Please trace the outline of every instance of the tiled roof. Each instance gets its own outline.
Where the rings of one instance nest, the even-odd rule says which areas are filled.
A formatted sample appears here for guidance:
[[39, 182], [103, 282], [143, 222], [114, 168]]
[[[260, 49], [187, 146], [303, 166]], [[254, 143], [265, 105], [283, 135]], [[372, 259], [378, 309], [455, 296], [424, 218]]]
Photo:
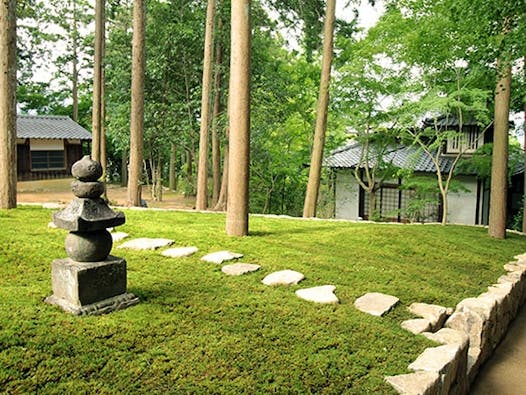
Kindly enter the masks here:
[[[394, 146], [386, 150], [383, 156], [384, 161], [392, 164], [400, 168], [408, 168], [418, 172], [430, 172], [435, 173], [435, 168], [433, 162], [428, 155], [414, 147]], [[365, 167], [364, 159], [360, 159], [362, 147], [358, 142], [352, 142], [336, 150], [325, 160], [325, 166], [332, 168], [354, 168], [358, 166], [361, 168]], [[448, 172], [455, 159], [452, 157], [442, 156], [439, 161], [440, 167], [442, 172]], [[369, 160], [370, 168], [375, 166], [374, 160]]]
[[90, 132], [75, 122], [70, 118], [66, 116], [55, 116], [47, 115], [43, 116], [25, 115], [17, 115], [17, 138], [24, 138], [49, 139], [70, 139], [91, 140], [92, 137]]

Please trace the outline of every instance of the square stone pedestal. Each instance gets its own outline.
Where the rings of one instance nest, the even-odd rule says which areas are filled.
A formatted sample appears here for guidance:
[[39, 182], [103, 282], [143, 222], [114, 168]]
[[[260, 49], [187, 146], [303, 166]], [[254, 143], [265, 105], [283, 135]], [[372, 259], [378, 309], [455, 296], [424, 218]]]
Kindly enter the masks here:
[[127, 284], [126, 260], [109, 255], [104, 261], [96, 262], [76, 262], [69, 258], [57, 259], [52, 262], [52, 283], [53, 295], [47, 298], [45, 302], [57, 305], [65, 311], [76, 315], [87, 314], [93, 315], [107, 313], [125, 308], [138, 303], [139, 299], [132, 294], [126, 292]]

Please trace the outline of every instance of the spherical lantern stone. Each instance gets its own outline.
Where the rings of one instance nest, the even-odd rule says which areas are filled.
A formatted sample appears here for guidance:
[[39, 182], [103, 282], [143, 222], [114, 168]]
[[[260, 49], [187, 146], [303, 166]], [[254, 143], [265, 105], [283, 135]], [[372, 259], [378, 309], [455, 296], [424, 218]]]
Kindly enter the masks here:
[[73, 260], [79, 262], [95, 262], [105, 260], [111, 250], [113, 242], [111, 235], [106, 229], [93, 232], [71, 232], [66, 236], [65, 243], [66, 254]]

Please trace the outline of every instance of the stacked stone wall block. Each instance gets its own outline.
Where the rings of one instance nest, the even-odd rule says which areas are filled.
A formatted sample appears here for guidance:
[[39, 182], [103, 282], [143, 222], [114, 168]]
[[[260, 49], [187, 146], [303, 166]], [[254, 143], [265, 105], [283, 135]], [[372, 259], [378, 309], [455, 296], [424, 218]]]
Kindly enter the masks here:
[[[423, 335], [444, 345], [427, 349], [408, 367], [416, 373], [386, 377], [386, 381], [392, 385], [400, 394], [436, 394], [464, 395], [468, 393], [470, 384], [475, 378], [482, 363], [488, 359], [505, 335], [509, 326], [526, 300], [526, 253], [515, 257], [518, 261], [507, 263], [504, 267], [507, 273], [499, 278], [496, 283], [488, 287], [488, 290], [477, 297], [464, 299], [457, 305], [455, 310], [444, 323], [444, 327], [435, 332], [432, 324], [429, 332], [424, 332]], [[429, 316], [414, 312], [425, 306], [411, 306], [412, 312], [429, 320]]]

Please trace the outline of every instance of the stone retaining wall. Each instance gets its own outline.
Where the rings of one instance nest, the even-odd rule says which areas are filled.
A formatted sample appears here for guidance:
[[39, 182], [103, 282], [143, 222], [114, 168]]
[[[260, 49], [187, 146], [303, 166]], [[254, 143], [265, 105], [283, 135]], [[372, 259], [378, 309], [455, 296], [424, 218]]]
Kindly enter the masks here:
[[480, 367], [492, 354], [499, 343], [504, 337], [511, 322], [516, 316], [521, 306], [526, 300], [526, 254], [515, 257], [516, 261], [503, 265], [507, 273], [500, 277], [495, 284], [489, 286], [487, 291], [477, 297], [465, 299], [459, 303], [454, 311], [445, 323], [443, 328], [434, 333], [428, 332], [422, 334], [443, 345], [426, 349], [408, 368], [415, 373], [386, 377], [386, 381], [402, 394], [445, 394], [460, 395], [468, 393], [470, 384], [475, 379]]

